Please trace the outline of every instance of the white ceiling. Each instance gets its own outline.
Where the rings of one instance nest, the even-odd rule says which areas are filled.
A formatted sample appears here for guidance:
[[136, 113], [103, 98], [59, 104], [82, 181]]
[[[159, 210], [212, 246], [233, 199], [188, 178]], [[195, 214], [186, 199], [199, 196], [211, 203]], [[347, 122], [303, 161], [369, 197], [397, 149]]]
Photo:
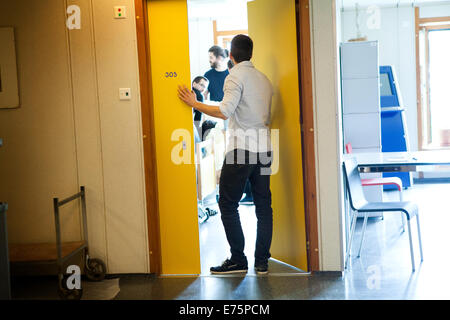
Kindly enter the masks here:
[[382, 7], [393, 7], [409, 5], [432, 4], [441, 4], [446, 3], [450, 4], [450, 0], [439, 0], [441, 1], [433, 0], [341, 0], [342, 8], [349, 9], [354, 9], [356, 4], [358, 3], [359, 7], [364, 8], [372, 5], [376, 5]]

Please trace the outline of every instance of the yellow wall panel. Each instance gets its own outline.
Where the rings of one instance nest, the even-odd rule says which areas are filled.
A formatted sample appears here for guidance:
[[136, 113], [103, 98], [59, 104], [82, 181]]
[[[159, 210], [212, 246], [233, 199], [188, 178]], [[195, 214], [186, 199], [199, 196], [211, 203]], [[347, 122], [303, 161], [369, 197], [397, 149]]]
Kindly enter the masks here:
[[[192, 109], [183, 104], [177, 97], [177, 84], [190, 84], [188, 26], [187, 5], [186, 0], [148, 0], [149, 26], [149, 37], [151, 60], [151, 65], [156, 151], [161, 243], [162, 265], [162, 274], [200, 274], [200, 256], [198, 228], [196, 182], [194, 159]], [[190, 158], [190, 164], [176, 164], [172, 159], [172, 155], [180, 154]], [[173, 138], [178, 140], [172, 141], [173, 132], [185, 133], [186, 151], [181, 148], [181, 139], [176, 134]]]
[[255, 66], [269, 77], [274, 87], [274, 95], [272, 105], [272, 118], [271, 129], [279, 129], [279, 142], [274, 141], [274, 151], [278, 153], [278, 165], [273, 165], [274, 173], [271, 179], [271, 186], [274, 217], [274, 232], [271, 253], [273, 257], [303, 270], [307, 270], [306, 231], [303, 186], [299, 91], [295, 0], [257, 0], [248, 3], [248, 24], [249, 36], [254, 40], [254, 51], [252, 60]]

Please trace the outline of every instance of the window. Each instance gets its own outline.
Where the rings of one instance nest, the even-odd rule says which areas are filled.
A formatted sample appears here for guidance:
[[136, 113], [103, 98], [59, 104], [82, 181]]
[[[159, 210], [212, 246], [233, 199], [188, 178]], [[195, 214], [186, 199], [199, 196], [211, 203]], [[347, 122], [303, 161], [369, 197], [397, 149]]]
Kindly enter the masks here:
[[428, 18], [418, 18], [418, 10], [416, 7], [417, 53], [418, 55], [417, 60], [418, 66], [417, 73], [418, 89], [419, 149], [437, 149], [450, 147], [450, 123], [448, 120], [450, 117], [450, 92], [449, 88], [450, 78], [450, 17]]

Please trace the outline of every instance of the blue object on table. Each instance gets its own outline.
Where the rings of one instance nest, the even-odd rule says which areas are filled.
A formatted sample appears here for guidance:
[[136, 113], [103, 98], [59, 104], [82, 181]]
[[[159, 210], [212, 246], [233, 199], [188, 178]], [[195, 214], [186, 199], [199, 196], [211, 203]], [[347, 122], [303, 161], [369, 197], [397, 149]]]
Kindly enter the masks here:
[[[404, 117], [404, 108], [401, 104], [400, 91], [397, 84], [393, 70], [391, 66], [380, 66], [380, 82], [381, 116], [381, 130], [382, 152], [397, 152], [408, 151], [407, 135]], [[411, 186], [411, 178], [410, 173], [406, 172], [401, 173], [383, 173], [383, 177], [399, 177], [402, 181], [403, 187], [407, 188]], [[395, 189], [395, 186], [385, 185], [383, 190], [391, 190]]]
[[394, 77], [393, 71], [391, 66], [380, 66], [380, 87], [381, 107], [395, 107], [400, 106], [400, 101], [397, 88], [396, 87], [396, 83]]

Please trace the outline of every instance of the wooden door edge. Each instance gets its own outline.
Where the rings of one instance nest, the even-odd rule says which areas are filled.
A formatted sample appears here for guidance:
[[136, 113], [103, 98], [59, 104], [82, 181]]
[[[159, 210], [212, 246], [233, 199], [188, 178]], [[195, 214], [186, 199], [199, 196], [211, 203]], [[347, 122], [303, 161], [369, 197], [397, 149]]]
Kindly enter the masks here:
[[310, 31], [310, 0], [296, 0], [297, 4], [297, 26], [298, 48], [298, 59], [300, 75], [299, 83], [300, 85], [300, 119], [302, 142], [303, 180], [304, 189], [306, 234], [308, 263], [308, 272], [320, 271], [319, 256], [318, 233], [316, 182], [315, 142], [314, 111], [312, 77], [311, 34]]
[[136, 30], [139, 67], [139, 77], [141, 104], [143, 139], [143, 143], [146, 195], [147, 217], [148, 237], [150, 264], [150, 273], [161, 274], [162, 263], [160, 237], [160, 231], [158, 193], [156, 162], [156, 156], [153, 106], [151, 69], [150, 60], [150, 45], [148, 39], [148, 19], [147, 0], [134, 0], [135, 4]]

